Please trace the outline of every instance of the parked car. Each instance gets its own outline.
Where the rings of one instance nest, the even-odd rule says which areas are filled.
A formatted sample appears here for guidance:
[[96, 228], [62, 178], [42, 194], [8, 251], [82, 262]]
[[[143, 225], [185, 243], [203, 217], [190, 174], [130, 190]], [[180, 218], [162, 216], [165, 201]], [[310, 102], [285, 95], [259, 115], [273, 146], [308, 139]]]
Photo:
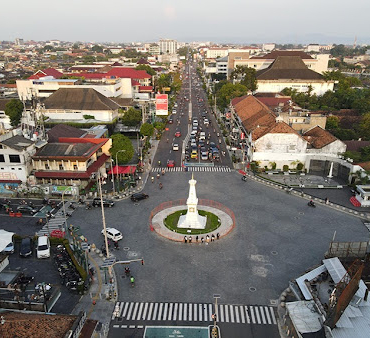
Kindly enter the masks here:
[[[111, 200], [107, 199], [103, 199], [103, 203], [104, 207], [113, 207], [115, 204], [115, 202]], [[101, 206], [101, 202], [100, 198], [94, 198], [92, 204], [95, 207]]]
[[28, 205], [21, 205], [17, 207], [17, 211], [23, 213], [27, 213], [33, 215], [37, 213], [39, 211], [33, 207], [32, 207]]
[[48, 237], [46, 236], [40, 236], [39, 238], [38, 236], [37, 251], [37, 258], [49, 258], [50, 256], [50, 242]]
[[[106, 232], [107, 238], [112, 239], [110, 240], [116, 241], [121, 240], [123, 237], [121, 232], [114, 228], [106, 228]], [[103, 236], [104, 234], [104, 229], [101, 232]]]
[[4, 254], [10, 254], [14, 253], [14, 243], [12, 242], [10, 242], [4, 249], [2, 252]]
[[150, 196], [144, 193], [140, 192], [141, 193], [136, 193], [131, 195], [131, 200], [134, 202], [140, 201], [141, 200], [146, 199]]
[[197, 159], [198, 158], [198, 154], [197, 150], [192, 150], [191, 154], [191, 158], [193, 159]]
[[24, 257], [28, 257], [32, 255], [32, 250], [33, 246], [32, 239], [28, 237], [22, 239], [20, 249], [20, 256]]

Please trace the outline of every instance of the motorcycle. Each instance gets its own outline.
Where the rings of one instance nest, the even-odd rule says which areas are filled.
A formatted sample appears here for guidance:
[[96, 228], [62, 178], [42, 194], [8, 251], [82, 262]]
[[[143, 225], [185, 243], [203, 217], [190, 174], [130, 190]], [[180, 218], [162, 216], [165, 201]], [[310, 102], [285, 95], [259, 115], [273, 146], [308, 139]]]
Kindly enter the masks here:
[[247, 176], [245, 175], [243, 175], [241, 179], [243, 179], [241, 180], [246, 182], [247, 180]]
[[310, 201], [306, 204], [309, 206], [315, 208], [316, 206], [314, 202], [312, 201]]
[[92, 205], [88, 203], [87, 202], [85, 209], [88, 210], [92, 209]]

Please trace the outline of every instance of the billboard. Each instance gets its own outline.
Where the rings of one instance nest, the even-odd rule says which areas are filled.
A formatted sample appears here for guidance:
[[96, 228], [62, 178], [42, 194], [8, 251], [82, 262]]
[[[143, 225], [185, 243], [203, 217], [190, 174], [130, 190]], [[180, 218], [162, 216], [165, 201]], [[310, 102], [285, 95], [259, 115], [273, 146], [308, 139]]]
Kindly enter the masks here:
[[159, 116], [167, 116], [168, 114], [168, 95], [166, 94], [156, 94], [156, 115]]

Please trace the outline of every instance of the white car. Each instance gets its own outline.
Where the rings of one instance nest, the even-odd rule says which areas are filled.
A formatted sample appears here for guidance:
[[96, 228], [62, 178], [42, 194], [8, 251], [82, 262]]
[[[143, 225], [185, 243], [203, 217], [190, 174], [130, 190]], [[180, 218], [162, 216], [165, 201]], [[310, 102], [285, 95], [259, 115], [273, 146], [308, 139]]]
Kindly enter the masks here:
[[[114, 228], [106, 228], [106, 230], [107, 238], [112, 240], [115, 241], [121, 240], [123, 237], [121, 233], [121, 232]], [[104, 229], [101, 232], [103, 236], [104, 234]]]
[[206, 136], [205, 132], [200, 132], [199, 140], [205, 140]]
[[173, 115], [177, 114], [177, 110], [175, 109], [173, 109], [172, 112]]
[[173, 151], [178, 151], [179, 150], [179, 146], [176, 142], [174, 145], [173, 143]]
[[37, 258], [41, 259], [42, 258], [49, 258], [50, 256], [50, 242], [48, 237], [46, 236], [40, 236], [39, 238], [38, 236], [37, 251], [36, 249], [37, 254]]

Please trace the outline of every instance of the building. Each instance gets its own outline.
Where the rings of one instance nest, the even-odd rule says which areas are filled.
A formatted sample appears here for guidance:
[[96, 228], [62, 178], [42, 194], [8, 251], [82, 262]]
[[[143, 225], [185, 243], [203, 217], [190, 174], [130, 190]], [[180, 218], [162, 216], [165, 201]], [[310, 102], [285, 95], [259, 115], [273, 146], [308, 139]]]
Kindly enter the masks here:
[[59, 142], [49, 143], [35, 153], [32, 157], [33, 174], [38, 184], [63, 185], [74, 185], [83, 188], [89, 183], [91, 179], [96, 177], [99, 171], [101, 177], [106, 177], [106, 165], [110, 164], [110, 155], [109, 150], [112, 144], [112, 140], [107, 138], [78, 138], [60, 137]]
[[10, 194], [22, 183], [28, 182], [29, 175], [32, 169], [31, 162], [31, 157], [36, 151], [35, 141], [29, 139], [11, 132], [1, 136], [0, 143], [0, 193]]
[[154, 55], [159, 55], [160, 53], [160, 48], [158, 44], [150, 44], [149, 48], [148, 52], [149, 50], [149, 54]]
[[262, 50], [265, 51], [269, 52], [275, 49], [275, 43], [264, 43], [262, 47]]
[[268, 68], [257, 71], [256, 75], [258, 88], [257, 91], [267, 93], [275, 93], [280, 92], [285, 88], [290, 88], [295, 89], [299, 92], [306, 92], [311, 89], [313, 94], [319, 95], [323, 95], [326, 91], [334, 89], [334, 81], [326, 81], [322, 75], [308, 68], [299, 56], [278, 56], [277, 58]]
[[177, 52], [177, 41], [172, 39], [160, 39], [158, 45], [159, 43], [159, 49], [161, 54], [176, 54]]
[[91, 88], [61, 88], [43, 101], [43, 107], [42, 112], [45, 117], [49, 118], [49, 122], [61, 122], [72, 121], [81, 123], [85, 123], [91, 120], [101, 122], [113, 122], [118, 116], [119, 105], [110, 99]]
[[12, 128], [10, 118], [5, 113], [5, 107], [8, 102], [10, 102], [10, 99], [0, 99], [0, 134], [4, 133], [5, 131]]

